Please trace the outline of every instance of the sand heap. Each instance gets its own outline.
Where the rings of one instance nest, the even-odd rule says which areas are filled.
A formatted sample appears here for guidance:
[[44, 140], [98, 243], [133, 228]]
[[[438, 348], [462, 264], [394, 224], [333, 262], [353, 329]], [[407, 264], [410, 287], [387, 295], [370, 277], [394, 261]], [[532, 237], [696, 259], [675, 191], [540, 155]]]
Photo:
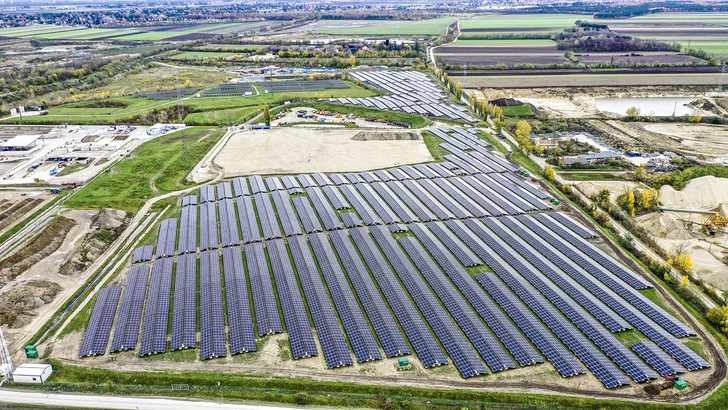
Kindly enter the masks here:
[[636, 218], [639, 224], [651, 235], [657, 238], [673, 240], [687, 240], [693, 238], [692, 234], [685, 227], [684, 222], [680, 220], [680, 215], [686, 215], [684, 214], [653, 212]]
[[680, 192], [669, 186], [664, 186], [660, 189], [661, 197], [661, 202], [664, 207], [686, 209], [712, 210], [719, 206], [721, 203], [728, 202], [728, 178], [719, 178], [712, 176], [705, 176], [691, 180]]

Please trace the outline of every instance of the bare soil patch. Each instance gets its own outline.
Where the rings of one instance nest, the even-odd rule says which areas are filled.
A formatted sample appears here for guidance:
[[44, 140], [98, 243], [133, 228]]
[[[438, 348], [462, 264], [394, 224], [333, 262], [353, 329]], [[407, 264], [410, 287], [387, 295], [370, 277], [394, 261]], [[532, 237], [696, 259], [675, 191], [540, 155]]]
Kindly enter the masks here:
[[376, 132], [366, 132], [370, 140], [357, 140], [353, 137], [363, 131], [346, 129], [335, 129], [280, 128], [282, 129], [244, 131], [234, 134], [213, 161], [215, 165], [223, 169], [225, 177], [256, 174], [286, 174], [310, 172], [355, 172], [430, 161], [433, 159], [422, 139], [386, 140], [387, 136], [375, 137]]
[[43, 280], [31, 280], [19, 283], [0, 294], [0, 325], [6, 325], [12, 328], [19, 328], [29, 323], [36, 315], [34, 310], [44, 305], [52, 302], [57, 294], [61, 291], [61, 286], [54, 282]]
[[67, 234], [76, 224], [76, 222], [63, 216], [59, 216], [20, 249], [6, 258], [0, 261], [0, 285], [3, 285], [18, 276], [38, 262], [58, 249], [65, 239]]

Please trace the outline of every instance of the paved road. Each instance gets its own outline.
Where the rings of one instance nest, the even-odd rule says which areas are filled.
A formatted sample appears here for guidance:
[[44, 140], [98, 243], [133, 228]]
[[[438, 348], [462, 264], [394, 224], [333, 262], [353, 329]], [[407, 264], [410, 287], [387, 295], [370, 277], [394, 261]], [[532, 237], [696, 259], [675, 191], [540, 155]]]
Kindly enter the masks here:
[[7, 403], [76, 408], [122, 409], [141, 410], [184, 410], [221, 409], [256, 410], [291, 410], [291, 408], [265, 405], [239, 404], [193, 400], [141, 397], [130, 397], [106, 395], [51, 393], [41, 392], [21, 391], [2, 389], [0, 393], [0, 403]]

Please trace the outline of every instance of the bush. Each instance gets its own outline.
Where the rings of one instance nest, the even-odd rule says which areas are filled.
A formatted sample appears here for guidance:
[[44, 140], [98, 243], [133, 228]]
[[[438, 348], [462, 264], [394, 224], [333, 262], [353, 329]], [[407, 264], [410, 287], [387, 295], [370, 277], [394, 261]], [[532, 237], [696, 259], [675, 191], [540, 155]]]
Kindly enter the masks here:
[[309, 394], [306, 392], [298, 392], [294, 397], [294, 402], [298, 405], [304, 405], [308, 404], [309, 400]]

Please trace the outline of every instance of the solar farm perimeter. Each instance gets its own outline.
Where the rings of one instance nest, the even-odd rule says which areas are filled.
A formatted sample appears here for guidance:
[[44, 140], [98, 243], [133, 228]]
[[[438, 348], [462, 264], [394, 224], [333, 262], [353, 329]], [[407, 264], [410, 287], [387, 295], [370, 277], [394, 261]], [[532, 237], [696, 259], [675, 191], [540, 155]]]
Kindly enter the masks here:
[[681, 372], [687, 378], [704, 376], [711, 364], [683, 342], [695, 340], [696, 332], [643, 294], [653, 285], [593, 244], [594, 233], [566, 215], [553, 210], [548, 194], [523, 178], [512, 164], [493, 153], [475, 129], [441, 128], [432, 130], [448, 153], [441, 162], [346, 174], [309, 174], [264, 177], [256, 175], [203, 186], [197, 194], [182, 197], [177, 211], [159, 224], [155, 244], [137, 248], [118, 282], [124, 286], [109, 286], [98, 294], [83, 340], [73, 353], [89, 363], [103, 364], [105, 357], [120, 355], [128, 359], [186, 349], [201, 360], [255, 354], [265, 339], [287, 334], [291, 358], [303, 365], [322, 356], [325, 367], [330, 369], [392, 363], [397, 356], [416, 355], [415, 367], [436, 380], [440, 368], [453, 366], [463, 378], [480, 378], [491, 373], [518, 374], [518, 368], [538, 366], [563, 378], [598, 380], [604, 388], [618, 388]]

